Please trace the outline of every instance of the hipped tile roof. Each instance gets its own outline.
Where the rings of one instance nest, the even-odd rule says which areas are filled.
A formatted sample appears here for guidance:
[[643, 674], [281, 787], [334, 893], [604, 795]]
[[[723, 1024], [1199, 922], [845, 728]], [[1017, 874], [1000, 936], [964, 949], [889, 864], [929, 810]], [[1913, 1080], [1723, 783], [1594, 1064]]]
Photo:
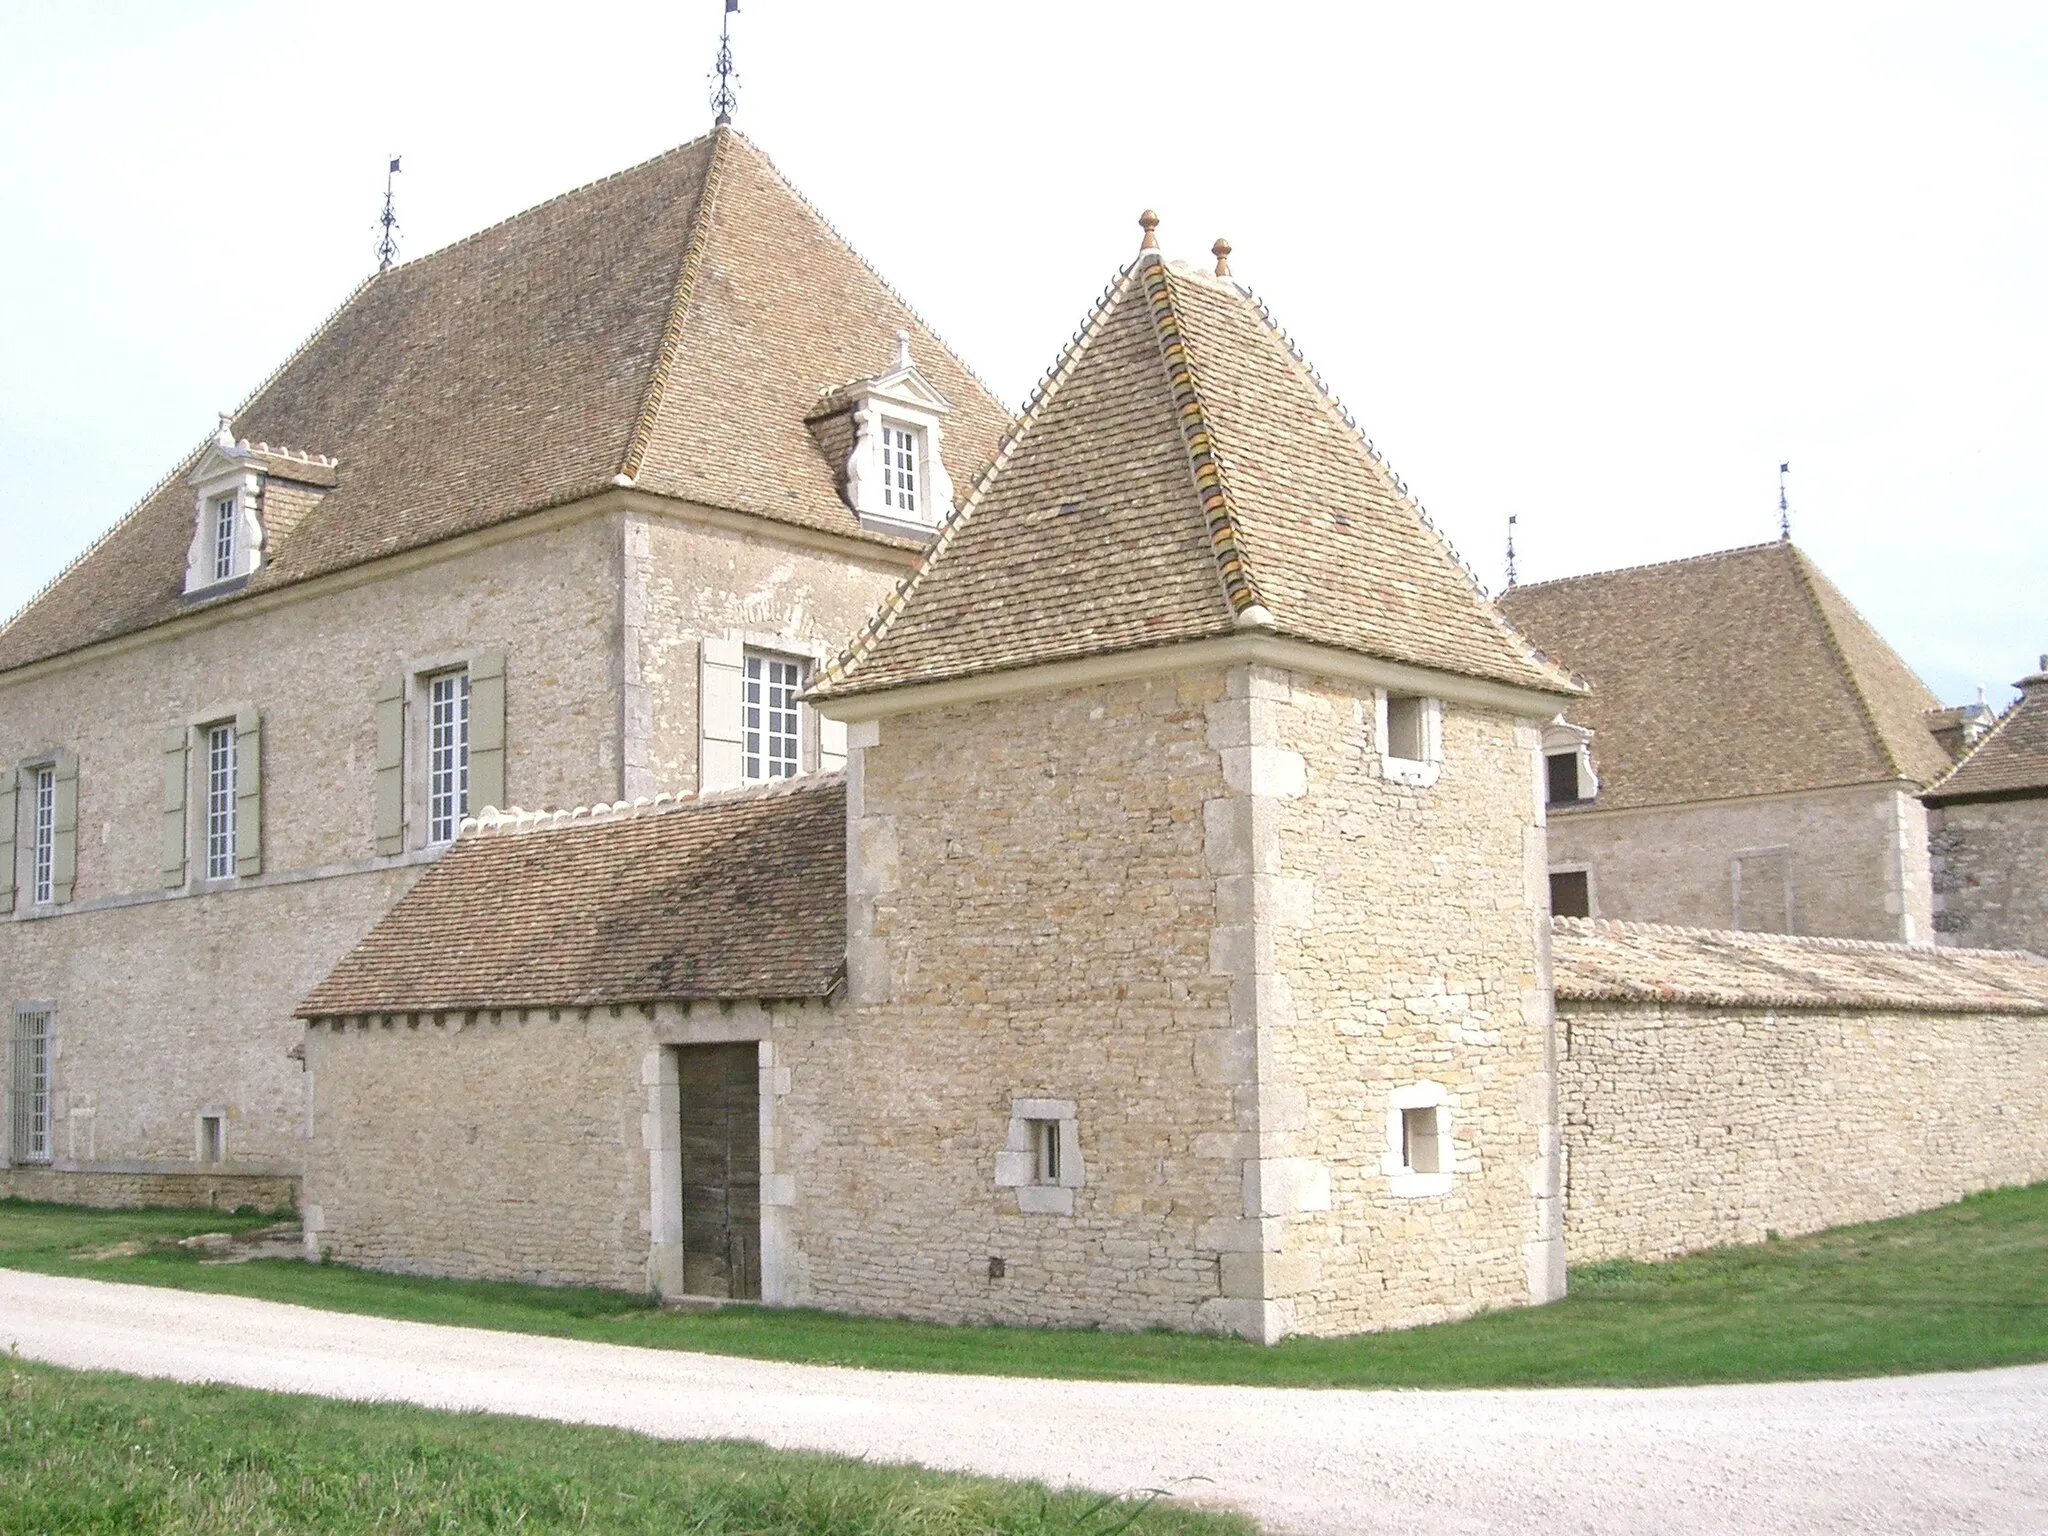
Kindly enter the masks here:
[[779, 787], [675, 805], [601, 808], [595, 815], [519, 817], [467, 831], [300, 1006], [299, 1017], [721, 999], [803, 999], [830, 996], [842, 973], [845, 951], [845, 789], [843, 777], [792, 780]]
[[2048, 793], [2048, 657], [2043, 657], [2042, 670], [2019, 681], [2021, 696], [1952, 771], [1932, 785], [1922, 797], [1931, 805], [1983, 797], [2018, 797]]
[[1234, 282], [1170, 265], [1149, 249], [1119, 275], [1043, 387], [988, 477], [943, 531], [918, 571], [817, 685], [816, 697], [833, 697], [1255, 630], [1568, 697], [1576, 686], [1510, 633], [1446, 543], [1257, 302]]
[[1555, 991], [1559, 1001], [1657, 1001], [1731, 1007], [1812, 1008], [1854, 1007], [2034, 1015], [2048, 1014], [2048, 961], [2026, 952], [1922, 947], [1877, 942], [1670, 927], [1626, 922], [1554, 918], [1552, 952]]
[[[1010, 418], [994, 397], [744, 137], [726, 127], [640, 165], [556, 198], [456, 244], [369, 278], [232, 417], [233, 435], [335, 457], [334, 489], [273, 549], [246, 591], [269, 590], [592, 495], [627, 474], [644, 490], [869, 540], [838, 494], [834, 472], [804, 421], [822, 390], [889, 365], [899, 329], [909, 330], [918, 365], [950, 401], [945, 452], [955, 483], [969, 486], [992, 458]], [[194, 608], [181, 592], [195, 509], [184, 475], [202, 447], [0, 631], [0, 671], [146, 627]]]
[[1632, 807], [1786, 792], [1895, 779], [1923, 785], [1946, 771], [1950, 760], [1928, 727], [1938, 700], [1805, 555], [1790, 543], [1776, 542], [1665, 563], [1512, 588], [1498, 599], [1502, 611], [1532, 644], [1588, 679], [1592, 695], [1567, 707], [1567, 719], [1592, 729], [1599, 809]]

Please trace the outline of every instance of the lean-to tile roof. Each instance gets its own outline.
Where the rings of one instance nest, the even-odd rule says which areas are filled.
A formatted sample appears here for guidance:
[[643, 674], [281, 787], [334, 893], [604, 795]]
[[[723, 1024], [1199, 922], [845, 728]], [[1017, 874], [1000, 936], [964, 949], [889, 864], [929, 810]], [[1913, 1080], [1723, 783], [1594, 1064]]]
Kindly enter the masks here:
[[1639, 923], [1553, 918], [1552, 954], [1555, 990], [1559, 1001], [1659, 1001], [1733, 1007], [1812, 1008], [1847, 1007], [2048, 1015], [2048, 961], [2026, 952], [1923, 947], [1864, 941], [1671, 927]]
[[1499, 598], [1501, 610], [1532, 644], [1588, 680], [1592, 694], [1566, 707], [1567, 718], [1592, 730], [1599, 808], [1632, 807], [1796, 791], [1898, 778], [1924, 785], [1947, 770], [1949, 759], [1927, 725], [1937, 698], [1795, 545], [1780, 541], [1682, 560], [1513, 588]]
[[299, 1007], [300, 1017], [719, 999], [796, 999], [828, 997], [841, 977], [845, 952], [845, 786], [831, 775], [700, 801], [602, 808], [589, 815], [508, 817], [466, 832]]
[[[531, 209], [447, 248], [373, 276], [232, 416], [233, 436], [335, 457], [334, 485], [267, 555], [248, 591], [272, 589], [584, 497], [628, 473], [646, 490], [865, 539], [805, 418], [823, 390], [890, 365], [899, 329], [909, 330], [918, 365], [951, 402], [944, 451], [956, 484], [972, 485], [1010, 424], [1006, 410], [746, 139], [727, 128]], [[187, 461], [0, 631], [0, 671], [167, 620], [194, 607], [181, 593], [194, 516]]]
[[2019, 681], [2020, 697], [1977, 744], [1947, 775], [1933, 784], [1923, 797], [1930, 805], [1983, 797], [2020, 797], [2048, 793], [2048, 656], [2042, 658], [2042, 670]]
[[840, 696], [1218, 636], [1250, 628], [1391, 660], [1568, 696], [1575, 686], [1509, 632], [1454, 554], [1255, 300], [1232, 281], [1168, 264], [1149, 248], [1116, 279], [1033, 403], [995, 468], [929, 550], [922, 567], [816, 686], [817, 697]]

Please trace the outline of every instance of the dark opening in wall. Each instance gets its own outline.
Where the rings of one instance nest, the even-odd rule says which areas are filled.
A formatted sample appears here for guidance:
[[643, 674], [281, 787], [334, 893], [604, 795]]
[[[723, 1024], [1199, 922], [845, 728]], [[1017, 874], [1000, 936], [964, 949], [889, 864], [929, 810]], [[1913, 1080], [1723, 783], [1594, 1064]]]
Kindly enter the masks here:
[[1550, 754], [1546, 756], [1547, 780], [1547, 798], [1550, 803], [1572, 802], [1581, 798], [1578, 757], [1576, 752]]
[[1590, 917], [1590, 896], [1588, 871], [1554, 871], [1549, 874], [1551, 911], [1555, 917]]

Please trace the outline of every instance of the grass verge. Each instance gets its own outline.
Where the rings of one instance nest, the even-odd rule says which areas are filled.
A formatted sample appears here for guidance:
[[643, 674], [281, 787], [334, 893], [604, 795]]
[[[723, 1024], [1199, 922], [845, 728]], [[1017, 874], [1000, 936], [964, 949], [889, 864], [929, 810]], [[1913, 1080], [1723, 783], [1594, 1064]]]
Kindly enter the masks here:
[[700, 1536], [1066, 1536], [1249, 1536], [1250, 1522], [1161, 1502], [1123, 1499], [730, 1442], [665, 1442], [621, 1431], [391, 1405], [365, 1405], [215, 1386], [190, 1386], [15, 1362], [0, 1366], [0, 1530], [45, 1533], [174, 1533], [191, 1536], [304, 1531], [385, 1536], [449, 1532], [691, 1533]]
[[1503, 1310], [1440, 1326], [1338, 1339], [1291, 1339], [1274, 1348], [1193, 1335], [946, 1326], [740, 1306], [707, 1312], [672, 1312], [620, 1293], [425, 1279], [277, 1260], [218, 1266], [175, 1244], [180, 1235], [262, 1222], [201, 1212], [107, 1212], [0, 1202], [0, 1266], [245, 1295], [347, 1312], [642, 1346], [871, 1368], [1095, 1379], [1324, 1387], [1636, 1386], [1863, 1376], [1985, 1367], [2048, 1360], [2048, 1183], [1987, 1193], [1916, 1215], [1759, 1245], [1727, 1248], [1657, 1264], [1619, 1262], [1575, 1267], [1567, 1299], [1544, 1308]]

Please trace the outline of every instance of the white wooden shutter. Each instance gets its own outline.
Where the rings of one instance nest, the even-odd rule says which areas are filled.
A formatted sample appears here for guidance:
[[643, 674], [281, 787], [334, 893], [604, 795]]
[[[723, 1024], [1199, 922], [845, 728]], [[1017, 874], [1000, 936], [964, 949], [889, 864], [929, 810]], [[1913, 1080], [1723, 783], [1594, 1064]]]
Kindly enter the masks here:
[[16, 848], [19, 770], [9, 768], [0, 782], [0, 913], [10, 913], [14, 910], [16, 889]]
[[236, 803], [235, 842], [235, 872], [240, 878], [261, 874], [262, 821], [261, 808], [262, 767], [260, 715], [253, 709], [239, 712], [234, 724], [236, 748], [235, 771]]
[[403, 777], [405, 735], [404, 678], [395, 675], [381, 684], [374, 703], [377, 741], [375, 768], [375, 827], [376, 851], [380, 856], [405, 852]]
[[187, 875], [187, 758], [189, 734], [183, 727], [165, 731], [162, 741], [163, 805], [161, 856], [162, 883], [167, 889], [185, 886]]
[[700, 737], [699, 792], [739, 787], [744, 781], [742, 755], [742, 706], [745, 658], [744, 645], [741, 641], [705, 636], [700, 643], [699, 733]]
[[61, 752], [54, 761], [53, 794], [52, 899], [55, 903], [67, 903], [72, 900], [76, 877], [78, 761], [74, 754]]
[[469, 777], [468, 815], [475, 816], [486, 808], [505, 809], [505, 655], [501, 652], [489, 652], [478, 655], [470, 664]]

